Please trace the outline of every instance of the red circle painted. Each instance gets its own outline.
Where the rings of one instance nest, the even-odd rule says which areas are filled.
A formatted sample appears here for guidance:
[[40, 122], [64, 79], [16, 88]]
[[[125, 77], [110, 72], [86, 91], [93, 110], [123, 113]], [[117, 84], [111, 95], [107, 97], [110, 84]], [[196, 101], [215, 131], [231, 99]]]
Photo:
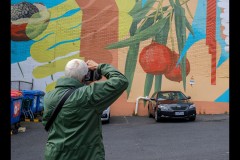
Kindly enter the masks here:
[[139, 56], [139, 62], [143, 70], [147, 73], [156, 75], [163, 74], [169, 70], [169, 67], [171, 63], [172, 58], [172, 54], [170, 49], [166, 46], [159, 43], [153, 41], [151, 44], [143, 48]]
[[[174, 54], [172, 56], [172, 63], [170, 67], [170, 70], [164, 74], [166, 78], [172, 81], [174, 81], [178, 82], [182, 81], [182, 75], [180, 63], [179, 65], [176, 65], [179, 58], [179, 53], [178, 55], [175, 51]], [[186, 77], [189, 74], [190, 70], [190, 64], [187, 58], [186, 59]]]

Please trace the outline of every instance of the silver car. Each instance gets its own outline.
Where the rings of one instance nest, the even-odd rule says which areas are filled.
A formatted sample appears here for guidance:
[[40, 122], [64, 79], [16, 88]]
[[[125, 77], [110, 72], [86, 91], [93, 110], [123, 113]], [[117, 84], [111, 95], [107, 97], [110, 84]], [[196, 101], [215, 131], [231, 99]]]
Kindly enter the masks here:
[[111, 122], [110, 121], [110, 116], [111, 118], [110, 113], [110, 106], [105, 110], [104, 110], [101, 117], [101, 121], [107, 123]]

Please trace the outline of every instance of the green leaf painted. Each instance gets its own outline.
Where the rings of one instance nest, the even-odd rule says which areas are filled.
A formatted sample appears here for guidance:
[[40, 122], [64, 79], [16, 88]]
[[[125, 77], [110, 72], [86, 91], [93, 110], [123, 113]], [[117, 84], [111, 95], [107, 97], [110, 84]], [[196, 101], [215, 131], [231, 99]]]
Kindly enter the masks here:
[[[153, 82], [154, 75], [150, 74], [146, 74], [145, 84], [144, 89], [144, 96], [149, 96], [149, 94], [151, 90]], [[144, 101], [144, 107], [146, 105], [146, 101]]]
[[181, 7], [180, 5], [180, 7], [175, 5], [174, 9], [175, 8], [174, 16], [175, 14], [175, 25], [177, 38], [178, 44], [178, 48], [179, 52], [181, 52], [183, 48], [184, 44], [183, 41], [184, 43], [184, 34], [186, 35], [186, 31], [184, 32], [184, 31], [186, 27], [184, 27], [185, 25], [185, 17], [186, 16], [182, 17], [182, 13], [183, 11]]
[[[128, 87], [126, 91], [127, 91], [127, 97], [128, 99], [131, 90], [132, 84], [133, 79], [135, 71], [137, 60], [139, 49], [139, 43], [135, 43], [137, 44], [133, 44], [129, 46], [128, 52], [125, 65], [125, 75], [129, 82], [129, 83]], [[134, 36], [134, 34], [135, 34], [137, 30], [137, 26], [138, 22], [134, 21], [133, 21], [130, 28], [130, 36]], [[138, 5], [138, 4], [139, 3], [135, 4]]]
[[[155, 39], [155, 41], [164, 45], [168, 44], [167, 43], [168, 35], [170, 27], [170, 16], [167, 20], [167, 23], [166, 21], [164, 28], [159, 32], [161, 33], [156, 34]], [[162, 80], [162, 75], [155, 75], [155, 84], [154, 91], [156, 91], [161, 90]]]
[[156, 33], [155, 40], [155, 41], [161, 44], [166, 45], [167, 43], [168, 35], [170, 27], [170, 17], [168, 17], [166, 22], [162, 30], [157, 34]]
[[177, 6], [180, 7], [181, 7], [180, 1], [179, 0], [175, 0]]
[[120, 48], [124, 47], [129, 46], [134, 43], [140, 43], [138, 42], [143, 41], [150, 38], [151, 37], [155, 35], [161, 31], [165, 25], [168, 16], [166, 17], [165, 17], [158, 21], [154, 24], [146, 29], [140, 32], [135, 34], [135, 35], [130, 37], [130, 38], [114, 43], [107, 46], [106, 49], [111, 49]]
[[130, 30], [130, 36], [134, 36], [135, 33], [137, 29], [137, 25], [138, 23], [137, 22], [133, 22], [131, 25]]
[[[176, 0], [176, 4], [174, 6], [174, 10], [175, 10], [174, 14], [175, 18], [175, 25], [177, 38], [178, 44], [178, 49], [181, 55], [181, 53], [183, 48], [186, 41], [186, 21], [185, 12], [184, 8], [181, 7], [179, 0]], [[186, 63], [183, 62], [186, 62], [186, 57], [181, 61], [180, 65], [181, 65], [182, 78], [183, 82], [183, 87], [185, 91], [186, 89]]]
[[146, 4], [145, 4], [143, 8], [141, 7], [143, 6], [139, 7], [139, 2], [141, 5], [141, 1], [139, 1], [135, 4], [137, 5], [136, 8], [134, 7], [135, 8], [128, 13], [133, 17], [133, 21], [139, 21], [137, 22], [141, 21], [152, 8], [153, 4], [157, 1], [155, 0], [148, 0]]
[[187, 19], [185, 15], [185, 24], [188, 30], [189, 30], [192, 35], [194, 35], [194, 33], [193, 29], [191, 25]]
[[135, 44], [132, 44], [129, 48], [126, 60], [125, 67], [125, 75], [129, 82], [129, 83], [128, 87], [126, 91], [127, 91], [127, 97], [128, 99], [131, 90], [132, 84], [133, 79], [135, 71], [137, 60], [139, 49], [139, 43]]
[[175, 5], [173, 0], [169, 0], [171, 6], [174, 8]]
[[[154, 17], [149, 17], [149, 19], [148, 17], [146, 21], [139, 29], [138, 27], [138, 31], [135, 32], [137, 32], [142, 31], [149, 27], [150, 26], [154, 23]], [[157, 20], [160, 20], [163, 16], [161, 13], [159, 16], [158, 14]], [[168, 6], [164, 7], [163, 6], [162, 10], [165, 11], [168, 9]], [[148, 16], [152, 16], [156, 14], [156, 11], [155, 11]]]
[[[182, 74], [183, 86], [185, 92], [186, 90], [186, 54], [183, 58], [183, 59], [180, 65], [181, 65], [181, 70]], [[182, 23], [182, 29], [183, 29], [182, 31], [183, 35], [182, 33], [183, 37], [182, 44], [183, 44], [182, 48], [183, 50], [184, 45], [186, 42], [186, 27], [185, 23]], [[182, 15], [182, 21], [185, 22], [186, 18], [185, 20], [185, 16]], [[182, 13], [183, 14], [185, 15], [184, 9]], [[182, 54], [182, 50], [181, 49], [180, 55]]]
[[[154, 17], [150, 17], [148, 18], [147, 18], [146, 22], [140, 27], [138, 28], [136, 32], [139, 32], [144, 30], [150, 26], [154, 23]], [[155, 12], [157, 11], [153, 12], [152, 14], [149, 15], [151, 16], [157, 13]]]
[[129, 15], [132, 16], [139, 11], [142, 7], [142, 2], [140, 0], [136, 0], [136, 2], [134, 6], [131, 11], [128, 12]]
[[154, 89], [155, 93], [156, 91], [160, 91], [161, 89], [162, 79], [162, 75], [155, 75], [155, 85]]
[[186, 55], [185, 55], [182, 60], [180, 64], [181, 68], [182, 76], [183, 83], [184, 91], [186, 91]]

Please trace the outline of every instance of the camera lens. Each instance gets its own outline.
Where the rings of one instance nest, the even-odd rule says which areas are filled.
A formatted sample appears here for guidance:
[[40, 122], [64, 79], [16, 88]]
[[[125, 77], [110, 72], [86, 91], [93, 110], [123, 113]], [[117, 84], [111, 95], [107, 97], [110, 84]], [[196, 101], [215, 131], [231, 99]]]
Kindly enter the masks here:
[[86, 75], [84, 80], [87, 81], [93, 81], [100, 80], [102, 77], [103, 76], [96, 71], [98, 70], [91, 71], [93, 70], [89, 70], [87, 74], [88, 75]]

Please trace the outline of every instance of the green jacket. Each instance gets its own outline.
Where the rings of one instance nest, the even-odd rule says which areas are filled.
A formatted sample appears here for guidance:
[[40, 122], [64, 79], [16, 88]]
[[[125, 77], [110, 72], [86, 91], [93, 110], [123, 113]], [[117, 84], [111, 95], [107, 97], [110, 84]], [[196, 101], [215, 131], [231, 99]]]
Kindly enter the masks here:
[[44, 99], [44, 109], [43, 120], [42, 122], [45, 127], [47, 121], [56, 105], [63, 94], [68, 88], [73, 87], [77, 88], [65, 102], [61, 110], [49, 130], [47, 142], [45, 147], [45, 151], [44, 155], [46, 160], [105, 160], [105, 154], [102, 137], [102, 127], [101, 118], [102, 112], [116, 100], [117, 100], [128, 86], [128, 81], [125, 76], [109, 64], [99, 64], [97, 71], [107, 78], [107, 80], [94, 82], [89, 85], [84, 85], [77, 80], [72, 78], [60, 78], [57, 82], [55, 89], [45, 94]]

